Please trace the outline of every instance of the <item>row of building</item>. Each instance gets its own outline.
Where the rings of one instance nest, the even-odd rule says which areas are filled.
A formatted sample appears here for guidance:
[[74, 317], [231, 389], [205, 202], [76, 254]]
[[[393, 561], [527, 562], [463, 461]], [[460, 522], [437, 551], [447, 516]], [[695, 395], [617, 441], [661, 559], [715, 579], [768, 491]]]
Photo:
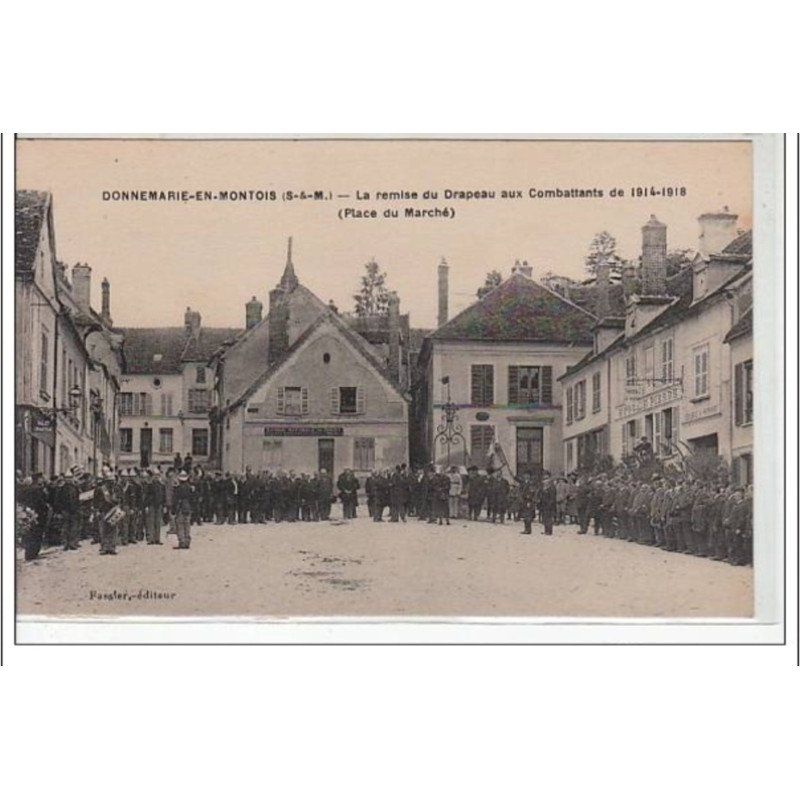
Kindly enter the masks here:
[[300, 472], [352, 469], [360, 475], [400, 463], [487, 464], [498, 459], [514, 474], [545, 469], [558, 474], [589, 466], [605, 455], [621, 461], [645, 435], [661, 459], [681, 458], [693, 451], [715, 452], [733, 464], [740, 482], [752, 480], [752, 240], [729, 211], [701, 216], [699, 249], [673, 274], [669, 274], [666, 227], [653, 217], [643, 228], [641, 262], [617, 277], [602, 263], [595, 278], [582, 284], [534, 277], [527, 263], [517, 264], [504, 282], [452, 319], [448, 316], [449, 268], [444, 258], [436, 270], [439, 316], [436, 330], [413, 329], [395, 294], [390, 295], [387, 314], [363, 317], [342, 313], [298, 281], [290, 241], [279, 281], [266, 295], [267, 307], [254, 296], [245, 304], [243, 327], [204, 328], [200, 312], [187, 308], [182, 325], [158, 328], [114, 327], [110, 315], [110, 286], [104, 280], [100, 313], [91, 309], [91, 267], [76, 264], [70, 281], [56, 256], [51, 197], [43, 192], [17, 193], [17, 462], [23, 472], [63, 472], [75, 463], [93, 471], [103, 461], [122, 466], [166, 465], [190, 454], [194, 463], [226, 471], [293, 469]]

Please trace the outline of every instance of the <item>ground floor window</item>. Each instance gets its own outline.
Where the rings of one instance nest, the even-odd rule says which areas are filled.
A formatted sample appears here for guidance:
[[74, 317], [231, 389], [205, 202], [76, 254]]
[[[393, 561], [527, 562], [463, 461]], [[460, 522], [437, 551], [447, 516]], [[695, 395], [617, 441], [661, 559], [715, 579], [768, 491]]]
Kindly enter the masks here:
[[133, 429], [129, 428], [120, 428], [119, 431], [120, 451], [124, 453], [131, 453], [133, 450]]
[[488, 462], [489, 450], [494, 440], [494, 426], [490, 425], [472, 425], [470, 428], [470, 450], [471, 462], [478, 466], [486, 466]]
[[753, 464], [752, 453], [745, 453], [733, 459], [733, 478], [736, 485], [741, 486], [753, 485]]
[[173, 451], [173, 428], [161, 428], [159, 431], [159, 452], [163, 454], [171, 454]]
[[375, 439], [371, 437], [363, 437], [354, 439], [354, 470], [369, 471], [374, 469], [375, 465]]
[[518, 427], [517, 432], [517, 462], [516, 469], [518, 475], [524, 475], [528, 473], [536, 474], [542, 471], [543, 465], [543, 428]]
[[283, 442], [280, 440], [273, 440], [269, 439], [263, 441], [262, 450], [262, 462], [265, 469], [272, 469], [281, 467], [283, 462]]
[[209, 435], [207, 429], [203, 428], [204, 429], [192, 429], [192, 456], [208, 456], [208, 443]]

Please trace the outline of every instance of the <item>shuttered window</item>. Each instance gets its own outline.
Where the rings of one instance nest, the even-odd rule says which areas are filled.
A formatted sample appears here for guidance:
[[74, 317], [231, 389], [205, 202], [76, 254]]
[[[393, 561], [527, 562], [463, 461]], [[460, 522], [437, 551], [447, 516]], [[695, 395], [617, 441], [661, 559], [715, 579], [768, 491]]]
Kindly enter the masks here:
[[354, 469], [361, 471], [370, 471], [374, 469], [375, 465], [375, 439], [371, 437], [363, 437], [354, 439]]
[[592, 409], [593, 413], [601, 411], [601, 372], [595, 372], [592, 377]]
[[488, 462], [488, 452], [494, 438], [494, 426], [490, 425], [472, 425], [470, 429], [470, 448], [471, 462], [476, 465], [481, 465], [485, 466]]
[[303, 387], [283, 387], [278, 389], [278, 413], [290, 416], [299, 416], [308, 412], [308, 397], [307, 390]]
[[701, 347], [694, 350], [694, 381], [695, 397], [703, 397], [709, 395], [709, 353], [708, 346]]
[[552, 404], [552, 366], [510, 366], [508, 376], [508, 405], [523, 405]]
[[568, 387], [566, 391], [566, 405], [567, 425], [571, 424], [573, 420], [573, 398], [574, 392], [572, 387]]
[[366, 413], [366, 394], [364, 386], [341, 386], [339, 387], [332, 387], [330, 397], [331, 413], [334, 415], [358, 415]]
[[471, 404], [479, 406], [490, 406], [494, 404], [493, 365], [484, 365], [472, 365], [471, 370]]
[[584, 418], [586, 406], [586, 383], [584, 379], [575, 384], [574, 389], [574, 405], [573, 416], [576, 421]]
[[752, 359], [735, 365], [734, 372], [734, 389], [735, 425], [743, 425], [752, 422], [753, 418], [752, 368]]

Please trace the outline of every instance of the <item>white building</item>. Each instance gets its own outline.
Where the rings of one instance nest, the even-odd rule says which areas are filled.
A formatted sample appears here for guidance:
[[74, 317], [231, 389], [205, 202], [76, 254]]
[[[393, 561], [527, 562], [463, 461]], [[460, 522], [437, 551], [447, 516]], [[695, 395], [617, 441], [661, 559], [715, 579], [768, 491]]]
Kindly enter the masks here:
[[16, 195], [15, 223], [16, 247], [15, 269], [16, 315], [16, 465], [25, 474], [40, 472], [47, 475], [67, 472], [75, 464], [93, 473], [102, 461], [114, 462], [113, 438], [116, 427], [116, 405], [121, 367], [120, 337], [111, 330], [110, 306], [110, 287], [107, 280], [103, 282], [103, 311], [98, 313], [91, 308], [91, 266], [76, 264], [69, 279], [66, 267], [57, 261], [52, 196], [46, 192], [18, 191]]
[[118, 440], [118, 460], [121, 466], [171, 465], [176, 454], [191, 455], [194, 464], [208, 464], [213, 451], [212, 432], [209, 416], [212, 406], [214, 375], [209, 362], [216, 351], [226, 342], [235, 338], [242, 330], [234, 328], [202, 328], [200, 312], [186, 309], [183, 327], [139, 328], [122, 328], [126, 366], [122, 377], [119, 401], [120, 425]]
[[[628, 298], [625, 318], [605, 318], [596, 328], [593, 351], [560, 379], [567, 403], [564, 426], [564, 458], [566, 471], [589, 466], [599, 456], [609, 455], [617, 462], [631, 454], [637, 443], [646, 436], [659, 458], [676, 458], [701, 451], [718, 454], [730, 462], [734, 455], [732, 361], [729, 333], [751, 306], [752, 247], [750, 233], [736, 235], [736, 216], [726, 211], [701, 216], [700, 250], [691, 269], [668, 282], [666, 275], [667, 227], [653, 218], [644, 226], [640, 292]], [[722, 248], [717, 252], [707, 252], [707, 245]], [[744, 452], [748, 443], [741, 441], [736, 446]]]
[[[579, 306], [532, 279], [530, 266], [518, 267], [509, 278], [470, 307], [447, 322], [447, 264], [439, 267], [440, 327], [425, 339], [419, 358], [419, 378], [415, 391], [416, 460], [485, 466], [491, 449], [498, 444], [500, 463], [506, 463], [513, 474], [542, 471], [560, 472], [563, 468], [562, 427], [563, 395], [558, 378], [591, 351], [594, 316]], [[448, 401], [454, 405], [462, 435], [455, 438], [439, 435], [439, 425], [446, 424], [445, 413]]]

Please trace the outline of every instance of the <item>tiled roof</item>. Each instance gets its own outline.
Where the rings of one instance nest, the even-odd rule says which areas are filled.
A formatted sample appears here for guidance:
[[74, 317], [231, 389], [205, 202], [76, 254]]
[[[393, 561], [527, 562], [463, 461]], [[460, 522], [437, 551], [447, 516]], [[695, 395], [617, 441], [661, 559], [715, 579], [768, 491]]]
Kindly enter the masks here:
[[230, 409], [234, 409], [245, 401], [267, 380], [278, 371], [289, 358], [296, 352], [301, 349], [311, 336], [326, 320], [331, 322], [342, 334], [381, 376], [388, 381], [401, 396], [406, 399], [402, 389], [398, 385], [395, 379], [386, 372], [385, 367], [376, 355], [375, 351], [363, 337], [352, 329], [337, 313], [331, 310], [325, 310], [302, 334], [281, 357], [262, 371], [256, 379], [250, 382], [245, 390], [230, 403]]
[[596, 321], [592, 315], [575, 304], [521, 274], [515, 274], [433, 333], [431, 340], [462, 340], [523, 341], [583, 343], [592, 341], [592, 328]]
[[[577, 285], [569, 286], [567, 290], [569, 299], [591, 314], [596, 315], [597, 305], [597, 284]], [[609, 311], [611, 316], [621, 316], [625, 314], [625, 302], [622, 284], [617, 283], [609, 285]]]
[[16, 192], [15, 213], [15, 272], [29, 272], [34, 264], [42, 227], [47, 214], [50, 201], [50, 193], [35, 191], [20, 190]]
[[239, 328], [201, 328], [199, 336], [196, 340], [188, 335], [185, 327], [162, 327], [160, 328], [121, 328], [115, 330], [124, 336], [123, 349], [127, 366], [126, 372], [130, 374], [176, 374], [180, 372], [182, 362], [189, 361], [207, 362], [223, 343], [236, 337], [242, 332]]
[[742, 233], [722, 250], [722, 253], [728, 255], [748, 255], [752, 256], [752, 229]]
[[207, 362], [224, 344], [233, 342], [244, 330], [239, 328], [212, 328], [202, 327], [197, 338], [189, 337], [181, 357], [181, 361], [194, 361]]
[[735, 339], [748, 334], [752, 334], [753, 329], [752, 308], [751, 306], [740, 318], [727, 334], [724, 340], [725, 344]]

